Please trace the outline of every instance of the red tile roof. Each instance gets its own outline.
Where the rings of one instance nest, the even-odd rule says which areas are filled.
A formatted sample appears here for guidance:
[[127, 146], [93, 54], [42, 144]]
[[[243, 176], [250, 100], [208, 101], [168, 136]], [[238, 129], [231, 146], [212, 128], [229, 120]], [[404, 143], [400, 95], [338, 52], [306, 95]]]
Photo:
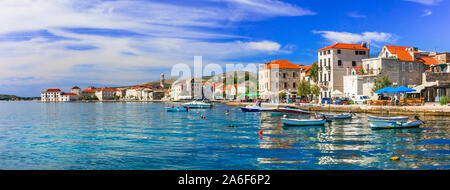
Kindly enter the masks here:
[[116, 91], [116, 89], [114, 88], [103, 88], [99, 91]]
[[[407, 61], [414, 61], [414, 56], [410, 54], [408, 50], [407, 49], [412, 47], [401, 46], [397, 46], [385, 45], [384, 47], [392, 54], [398, 55], [397, 56], [398, 60]], [[417, 51], [410, 51], [414, 53], [420, 53]]]
[[321, 51], [329, 49], [346, 49], [363, 50], [368, 50], [368, 48], [364, 47], [360, 44], [347, 44], [341, 43], [337, 43], [335, 44], [318, 50], [316, 51]]
[[416, 59], [416, 61], [424, 63], [426, 65], [435, 65], [439, 64], [438, 60], [434, 59], [436, 58], [430, 57], [420, 57]]
[[75, 86], [71, 89], [81, 89], [77, 86]]
[[96, 92], [96, 89], [86, 89], [81, 92]]
[[47, 89], [46, 92], [59, 92], [62, 90], [58, 89]]
[[274, 65], [278, 64], [278, 68], [282, 68], [295, 69], [299, 69], [300, 67], [300, 65], [294, 64], [290, 62], [287, 60], [275, 60], [267, 64], [267, 69], [269, 69]]
[[73, 96], [77, 96], [77, 94], [73, 93], [64, 93], [61, 95], [68, 95]]

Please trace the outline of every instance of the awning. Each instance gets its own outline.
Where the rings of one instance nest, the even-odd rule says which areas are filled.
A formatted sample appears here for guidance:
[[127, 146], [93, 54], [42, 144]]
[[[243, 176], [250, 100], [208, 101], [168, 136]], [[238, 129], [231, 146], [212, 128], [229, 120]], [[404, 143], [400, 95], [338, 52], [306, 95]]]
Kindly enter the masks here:
[[438, 81], [433, 81], [435, 82], [428, 82], [424, 84], [417, 86], [412, 89], [414, 89], [417, 91], [413, 92], [407, 92], [410, 93], [419, 93], [424, 89], [427, 87], [429, 87], [434, 86], [438, 84]]

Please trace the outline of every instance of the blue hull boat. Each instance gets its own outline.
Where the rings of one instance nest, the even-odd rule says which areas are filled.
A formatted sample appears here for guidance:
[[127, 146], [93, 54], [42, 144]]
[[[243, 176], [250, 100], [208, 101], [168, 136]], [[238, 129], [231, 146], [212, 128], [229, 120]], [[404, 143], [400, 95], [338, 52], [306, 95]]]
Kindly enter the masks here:
[[246, 107], [241, 107], [241, 110], [244, 112], [259, 112], [262, 110], [258, 108]]
[[165, 107], [166, 111], [169, 112], [188, 112], [188, 109], [186, 108], [170, 107]]

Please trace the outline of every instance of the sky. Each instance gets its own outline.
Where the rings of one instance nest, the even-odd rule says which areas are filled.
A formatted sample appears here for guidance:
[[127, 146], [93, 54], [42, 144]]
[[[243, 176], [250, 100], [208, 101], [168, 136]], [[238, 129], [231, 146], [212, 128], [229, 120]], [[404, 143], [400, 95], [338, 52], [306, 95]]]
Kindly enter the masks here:
[[93, 85], [97, 87], [134, 85], [157, 80], [161, 73], [165, 73], [166, 78], [170, 78], [172, 66], [178, 64], [194, 65], [194, 56], [202, 56], [204, 64], [259, 64], [278, 59], [285, 59], [297, 64], [309, 65], [318, 60], [316, 50], [337, 43], [354, 43], [369, 42], [371, 54], [375, 56], [384, 45], [396, 45], [417, 47], [422, 51], [450, 52], [450, 4], [449, 0], [362, 0], [358, 1], [342, 0], [204, 0], [173, 0], [169, 1], [145, 0], [2, 0], [0, 6], [0, 94], [9, 94], [23, 96], [40, 96], [40, 92], [48, 88], [59, 88], [66, 91], [76, 85], [82, 88]]

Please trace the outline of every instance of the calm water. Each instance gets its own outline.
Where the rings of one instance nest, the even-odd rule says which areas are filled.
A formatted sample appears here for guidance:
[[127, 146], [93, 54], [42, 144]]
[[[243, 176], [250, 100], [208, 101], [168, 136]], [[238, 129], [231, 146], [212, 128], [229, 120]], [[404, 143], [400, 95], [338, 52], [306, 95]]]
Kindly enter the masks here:
[[[366, 115], [358, 113], [355, 119], [334, 122], [323, 127], [282, 127], [279, 116], [272, 116], [267, 113], [242, 113], [238, 107], [230, 107], [216, 103], [213, 109], [201, 110], [185, 113], [164, 113], [165, 104], [157, 103], [50, 103], [28, 102], [0, 102], [0, 169], [207, 169], [354, 169], [450, 169], [450, 117], [421, 117], [428, 121], [418, 129], [385, 130], [373, 131], [368, 128]], [[401, 161], [390, 161], [389, 157], [401, 155]], [[264, 136], [260, 138], [257, 132], [264, 128]], [[224, 114], [227, 109], [231, 110], [229, 115]], [[207, 119], [200, 119], [200, 115], [205, 115]], [[231, 123], [237, 127], [228, 127]]]

